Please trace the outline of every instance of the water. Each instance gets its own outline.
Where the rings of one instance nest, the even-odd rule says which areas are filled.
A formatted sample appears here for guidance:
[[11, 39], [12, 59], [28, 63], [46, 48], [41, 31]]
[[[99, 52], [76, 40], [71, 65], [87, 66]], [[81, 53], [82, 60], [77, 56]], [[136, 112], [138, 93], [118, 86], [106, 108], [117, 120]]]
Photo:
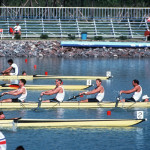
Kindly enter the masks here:
[[[56, 128], [52, 129], [47, 128], [43, 129], [19, 129], [15, 132], [11, 131], [2, 131], [6, 137], [7, 141], [8, 150], [13, 150], [19, 145], [23, 145], [26, 150], [49, 150], [53, 149], [62, 150], [72, 150], [83, 149], [89, 150], [93, 149], [95, 150], [100, 149], [105, 150], [109, 149], [113, 150], [118, 149], [135, 149], [139, 150], [144, 149], [148, 149], [149, 145], [150, 133], [150, 127], [149, 123], [150, 117], [150, 109], [145, 108], [123, 109], [118, 109], [112, 112], [112, 116], [107, 116], [107, 111], [111, 109], [103, 109], [99, 108], [95, 109], [67, 109], [61, 108], [57, 109], [41, 110], [36, 112], [32, 110], [13, 110], [15, 111], [3, 110], [7, 118], [17, 117], [30, 118], [55, 118], [59, 119], [74, 118], [109, 118], [136, 118], [136, 111], [140, 110], [144, 111], [144, 116], [149, 120], [134, 127], [126, 128], [91, 128], [83, 129], [85, 128], [75, 129], [76, 128], [63, 129], [65, 128], [59, 129]], [[140, 82], [140, 84], [143, 88], [143, 95], [148, 94], [150, 97], [150, 90], [149, 86], [150, 80], [150, 68], [149, 70], [150, 63], [150, 59], [74, 59], [52, 58], [29, 58], [27, 64], [25, 64], [24, 58], [15, 58], [14, 60], [19, 66], [20, 73], [24, 70], [29, 74], [43, 74], [47, 70], [49, 74], [58, 75], [105, 75], [108, 70], [112, 72], [113, 78], [102, 83], [105, 88], [105, 101], [115, 101], [119, 90], [125, 90], [133, 88], [132, 85], [132, 80], [137, 78]], [[28, 101], [37, 101], [39, 96], [42, 91], [28, 91]], [[34, 80], [32, 81], [26, 81], [30, 84], [55, 84], [53, 80]], [[64, 84], [86, 84], [86, 81], [80, 80], [64, 80]], [[7, 58], [0, 58], [0, 71], [7, 67]], [[66, 96], [65, 100], [74, 95], [76, 95], [82, 91], [66, 91]], [[122, 98], [126, 97], [130, 97], [132, 95], [123, 95]], [[34, 65], [37, 65], [37, 69], [34, 71]], [[96, 83], [93, 80], [92, 83]], [[8, 82], [6, 81], [0, 81], [3, 82]], [[47, 99], [46, 95], [44, 98]], [[5, 98], [9, 96], [5, 96]]]

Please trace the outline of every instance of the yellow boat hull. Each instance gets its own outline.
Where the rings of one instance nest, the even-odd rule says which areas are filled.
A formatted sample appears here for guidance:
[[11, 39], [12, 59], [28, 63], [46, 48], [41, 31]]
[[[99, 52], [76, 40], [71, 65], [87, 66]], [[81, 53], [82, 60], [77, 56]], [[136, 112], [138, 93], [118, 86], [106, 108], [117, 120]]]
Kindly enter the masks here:
[[94, 127], [92, 128], [99, 127], [127, 127], [135, 125], [140, 123], [146, 120], [144, 119], [21, 119], [19, 120], [0, 120], [1, 129], [2, 128], [8, 128], [14, 126], [20, 128], [42, 128], [47, 127], [56, 128], [66, 128], [71, 127], [76, 128], [74, 127], [78, 128], [85, 127], [83, 128], [90, 127]]
[[[26, 89], [31, 90], [48, 90], [53, 89], [57, 86], [55, 85], [26, 85], [26, 87], [25, 85]], [[84, 90], [88, 88], [90, 86], [84, 85], [63, 85], [64, 89], [67, 90]], [[16, 89], [15, 85], [14, 88], [12, 85], [10, 88], [8, 84], [4, 85], [6, 86], [0, 86], [0, 90], [9, 90]]]
[[[68, 102], [58, 103], [52, 102], [50, 103], [41, 103], [40, 109], [41, 108], [45, 109], [58, 108], [113, 108], [115, 107], [115, 103], [111, 102], [106, 102], [98, 103], [94, 102], [84, 103], [72, 102]], [[0, 103], [0, 109], [32, 109], [37, 108], [38, 104], [39, 103], [29, 102], [27, 103]], [[118, 107], [123, 108], [149, 108], [150, 106], [150, 102], [135, 102], [137, 103], [131, 102], [127, 102], [125, 103], [120, 103], [119, 102]]]
[[84, 80], [91, 79], [96, 80], [94, 79], [100, 78], [102, 80], [106, 80], [110, 78], [111, 77], [101, 76], [61, 76], [49, 75], [45, 76], [47, 75], [34, 75], [36, 76], [30, 75], [26, 75], [28, 76], [0, 76], [0, 80], [4, 80], [8, 79], [6, 80], [13, 79], [24, 79], [28, 80], [39, 79], [58, 79], [56, 78], [65, 79], [69, 79]]

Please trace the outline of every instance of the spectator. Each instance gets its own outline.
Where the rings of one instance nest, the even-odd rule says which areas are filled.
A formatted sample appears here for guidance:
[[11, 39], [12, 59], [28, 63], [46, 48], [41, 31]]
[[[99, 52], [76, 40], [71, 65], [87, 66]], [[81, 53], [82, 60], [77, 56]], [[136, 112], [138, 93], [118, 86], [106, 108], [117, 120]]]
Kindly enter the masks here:
[[150, 27], [145, 31], [144, 36], [146, 37], [146, 41], [149, 40], [150, 40]]
[[13, 34], [12, 39], [14, 39], [14, 34], [19, 34], [21, 37], [21, 26], [19, 26], [19, 23], [16, 23], [16, 27], [15, 25], [14, 30], [12, 34], [12, 36]]

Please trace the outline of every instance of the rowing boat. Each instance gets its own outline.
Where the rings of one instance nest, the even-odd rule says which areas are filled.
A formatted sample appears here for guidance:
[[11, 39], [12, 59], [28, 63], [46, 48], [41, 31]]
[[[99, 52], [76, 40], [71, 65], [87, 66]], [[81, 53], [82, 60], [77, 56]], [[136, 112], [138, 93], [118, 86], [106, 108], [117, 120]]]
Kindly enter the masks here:
[[[50, 102], [52, 103], [41, 103], [40, 109], [41, 108], [45, 109], [56, 108], [113, 108], [115, 107], [115, 103], [111, 102], [103, 102], [99, 103], [93, 102], [84, 103], [74, 102], [64, 102], [60, 103], [54, 102]], [[28, 102], [26, 103], [0, 103], [0, 109], [23, 109], [21, 108], [28, 109], [32, 109], [37, 108], [38, 104], [39, 103], [32, 102]], [[125, 103], [120, 103], [119, 102], [118, 107], [123, 108], [146, 108], [150, 107], [150, 102], [135, 102], [137, 103], [131, 102], [127, 102]]]
[[62, 128], [75, 127], [79, 128], [83, 127], [87, 128], [85, 127], [127, 127], [135, 125], [140, 123], [146, 120], [144, 119], [17, 119], [19, 120], [15, 119], [17, 120], [0, 120], [0, 124], [1, 128], [6, 128], [14, 126], [20, 128], [42, 128], [46, 127], [57, 128], [55, 127]]
[[0, 80], [9, 79], [24, 79], [28, 80], [39, 79], [58, 79], [56, 78], [65, 79], [74, 79], [78, 80], [77, 79], [81, 80], [94, 79], [92, 80], [99, 78], [102, 80], [106, 80], [112, 77], [110, 76], [63, 76], [49, 75], [32, 75], [22, 76], [18, 75], [20, 76], [0, 76]]
[[[48, 90], [53, 89], [57, 86], [55, 85], [26, 85], [26, 87], [25, 85], [26, 89], [31, 90]], [[91, 86], [85, 85], [63, 85], [64, 89], [67, 90], [84, 90], [90, 87]], [[19, 87], [15, 85], [14, 86], [9, 84], [5, 84], [7, 85], [0, 86], [0, 90], [7, 90], [16, 89]]]

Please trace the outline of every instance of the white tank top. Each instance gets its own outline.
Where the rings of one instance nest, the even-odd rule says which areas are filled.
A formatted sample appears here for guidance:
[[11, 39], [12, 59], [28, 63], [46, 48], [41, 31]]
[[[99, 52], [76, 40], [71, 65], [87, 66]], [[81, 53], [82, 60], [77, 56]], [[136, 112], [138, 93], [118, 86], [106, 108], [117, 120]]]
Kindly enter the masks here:
[[135, 92], [133, 96], [134, 100], [137, 101], [139, 100], [142, 94], [142, 87], [139, 85], [141, 89], [141, 91], [139, 92]]
[[18, 70], [18, 66], [14, 63], [10, 66], [12, 66], [12, 69], [14, 73], [13, 75], [18, 75], [19, 71]]
[[61, 102], [64, 100], [65, 94], [64, 88], [62, 86], [58, 86], [61, 87], [63, 89], [63, 93], [57, 93], [56, 97], [56, 101], [57, 99], [60, 103]]
[[[25, 87], [22, 88], [25, 88], [26, 93], [25, 91], [25, 93], [20, 95], [21, 96], [17, 98], [21, 101], [25, 101], [27, 96], [27, 91]], [[20, 90], [19, 88], [18, 90]]]
[[[6, 139], [2, 132], [0, 132], [0, 150], [6, 150], [7, 146], [6, 148]], [[2, 143], [2, 144], [1, 145], [1, 143]]]
[[98, 93], [96, 97], [96, 98], [100, 103], [104, 97], [104, 92], [102, 93]]

